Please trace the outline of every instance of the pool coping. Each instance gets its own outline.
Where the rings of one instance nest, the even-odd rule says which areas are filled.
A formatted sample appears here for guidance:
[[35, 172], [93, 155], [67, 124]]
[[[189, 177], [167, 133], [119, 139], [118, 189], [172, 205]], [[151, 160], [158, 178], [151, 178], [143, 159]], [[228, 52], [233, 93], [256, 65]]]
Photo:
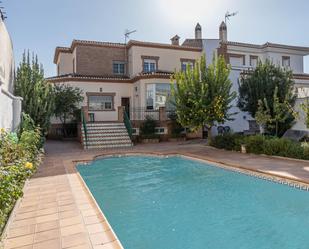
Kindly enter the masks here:
[[112, 233], [115, 239], [116, 240], [112, 242], [116, 242], [117, 246], [121, 248], [121, 249], [125, 249], [124, 248], [121, 243], [113, 229], [108, 220], [104, 214], [103, 210], [100, 208], [96, 200], [88, 187], [86, 183], [78, 171], [77, 170], [77, 174], [79, 178], [79, 179], [82, 183], [83, 187], [86, 189], [88, 194], [90, 195], [91, 199], [91, 200], [94, 204], [96, 208], [100, 213], [104, 219], [104, 222], [106, 222], [109, 229]]
[[88, 194], [95, 206], [97, 210], [102, 216], [107, 223], [111, 232], [116, 239], [116, 241], [118, 248], [124, 249], [121, 243], [112, 227], [104, 214], [104, 211], [100, 207], [96, 201], [89, 188], [77, 169], [77, 165], [85, 165], [97, 160], [111, 158], [129, 156], [146, 156], [166, 158], [171, 157], [179, 157], [208, 164], [211, 166], [216, 167], [233, 172], [245, 175], [259, 179], [269, 181], [275, 183], [284, 185], [298, 189], [304, 191], [309, 191], [309, 182], [299, 179], [295, 179], [293, 178], [259, 170], [247, 168], [236, 164], [228, 164], [214, 160], [204, 156], [199, 157], [199, 156], [188, 153], [175, 153], [169, 152], [165, 153], [155, 152], [122, 152], [113, 152], [95, 155], [91, 159], [83, 160], [72, 160], [73, 168], [79, 179], [82, 186], [86, 189]]

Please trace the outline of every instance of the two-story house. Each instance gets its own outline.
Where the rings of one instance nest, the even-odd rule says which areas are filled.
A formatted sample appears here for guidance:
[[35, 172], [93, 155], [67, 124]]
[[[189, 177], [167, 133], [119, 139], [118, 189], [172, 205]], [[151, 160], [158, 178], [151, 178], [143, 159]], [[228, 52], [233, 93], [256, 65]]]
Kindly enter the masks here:
[[90, 114], [90, 118], [96, 121], [118, 121], [118, 106], [125, 106], [130, 110], [136, 110], [140, 108], [145, 108], [145, 110], [157, 110], [160, 106], [164, 106], [169, 93], [170, 85], [170, 77], [173, 72], [179, 69], [188, 63], [192, 63], [201, 56], [202, 52], [201, 48], [186, 46], [180, 46], [175, 36], [171, 44], [165, 44], [135, 41], [131, 40], [126, 44], [74, 40], [69, 48], [57, 47], [55, 53], [54, 62], [57, 66], [58, 76], [47, 79], [52, 83], [57, 84], [63, 83], [78, 87], [83, 90], [85, 96], [83, 106], [87, 107]]
[[[132, 40], [125, 44], [117, 43], [74, 40], [70, 47], [57, 47], [55, 53], [54, 62], [57, 66], [57, 76], [48, 79], [48, 81], [54, 84], [68, 84], [79, 88], [83, 91], [84, 97], [84, 101], [81, 105], [89, 121], [96, 122], [115, 122], [122, 121], [122, 107], [123, 105], [135, 126], [138, 126], [140, 122], [133, 122], [144, 120], [147, 115], [159, 121], [160, 119], [160, 107], [165, 107], [170, 95], [170, 79], [171, 75], [175, 70], [179, 70], [188, 64], [192, 64], [202, 56], [202, 48], [179, 45], [179, 36], [174, 36], [171, 40], [171, 44], [167, 44], [136, 41]], [[52, 122], [56, 126], [57, 120], [53, 120]], [[163, 129], [163, 134], [168, 131]]]

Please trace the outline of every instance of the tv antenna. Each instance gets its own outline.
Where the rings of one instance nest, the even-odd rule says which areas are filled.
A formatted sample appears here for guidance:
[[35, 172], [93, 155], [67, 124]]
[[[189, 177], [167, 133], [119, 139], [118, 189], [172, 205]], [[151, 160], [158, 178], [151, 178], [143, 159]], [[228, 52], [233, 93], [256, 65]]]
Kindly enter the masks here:
[[137, 30], [131, 30], [131, 31], [127, 29], [126, 29], [124, 34], [125, 38], [125, 43], [126, 45], [128, 38], [129, 40], [129, 36], [133, 33], [137, 32]]
[[229, 12], [228, 10], [225, 15], [225, 23], [227, 23], [227, 20], [230, 20], [230, 17], [236, 16], [238, 13], [238, 11], [230, 13]]
[[125, 44], [124, 43], [125, 47], [124, 51], [125, 59], [125, 71], [127, 74], [128, 70], [128, 65], [127, 50], [127, 46], [126, 48], [127, 41], [132, 33], [134, 33], [138, 31], [136, 30], [131, 30], [131, 31], [127, 29], [126, 29], [124, 33], [124, 36], [125, 40], [124, 38]]
[[[3, 21], [4, 20], [7, 18], [6, 13], [4, 10], [4, 7], [2, 6], [0, 6], [0, 17]], [[2, 4], [2, 1], [0, 1], [0, 4]]]

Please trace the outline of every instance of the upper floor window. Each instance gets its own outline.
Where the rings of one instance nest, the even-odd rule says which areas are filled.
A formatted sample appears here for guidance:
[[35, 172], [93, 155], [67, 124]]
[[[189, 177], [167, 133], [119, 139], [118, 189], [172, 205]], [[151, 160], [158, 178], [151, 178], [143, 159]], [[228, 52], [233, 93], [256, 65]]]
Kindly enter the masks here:
[[158, 70], [158, 63], [159, 57], [153, 56], [141, 56], [142, 60], [142, 67], [143, 65], [142, 71], [145, 72], [154, 72]]
[[125, 63], [123, 62], [113, 62], [113, 73], [116, 74], [122, 75], [125, 74]]
[[282, 66], [285, 67], [290, 67], [290, 57], [288, 56], [282, 56]]
[[256, 67], [258, 63], [258, 56], [256, 56], [250, 55], [250, 66], [252, 67]]
[[143, 71], [146, 72], [152, 72], [156, 71], [156, 61], [154, 60], [144, 60], [143, 67]]
[[181, 69], [182, 71], [186, 71], [187, 67], [188, 68], [192, 69], [194, 65], [194, 62], [191, 60], [182, 60], [181, 63]]
[[243, 54], [230, 54], [232, 53], [228, 54], [228, 60], [230, 65], [233, 66], [237, 67], [241, 67], [246, 65], [246, 56]]

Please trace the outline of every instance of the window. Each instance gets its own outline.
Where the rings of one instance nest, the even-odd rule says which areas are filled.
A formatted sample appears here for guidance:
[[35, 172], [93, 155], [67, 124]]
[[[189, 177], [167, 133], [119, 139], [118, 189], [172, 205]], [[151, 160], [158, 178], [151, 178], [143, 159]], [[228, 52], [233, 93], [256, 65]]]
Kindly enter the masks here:
[[166, 133], [167, 129], [166, 131], [165, 127], [155, 127], [155, 133], [158, 134], [166, 134], [167, 132]]
[[191, 61], [182, 61], [181, 64], [181, 69], [182, 71], [186, 71], [187, 67], [191, 69], [192, 67], [193, 69], [193, 62]]
[[156, 60], [151, 60], [147, 59], [149, 60], [144, 60], [143, 65], [143, 71], [146, 72], [152, 72], [156, 71], [156, 64], [157, 64]]
[[146, 91], [146, 109], [149, 110], [156, 110], [160, 108], [158, 107], [163, 107], [168, 105], [170, 97], [170, 84], [166, 83], [158, 83], [156, 84], [147, 84]]
[[102, 95], [88, 95], [88, 107], [90, 111], [105, 111], [112, 110], [114, 109], [113, 102], [114, 95], [109, 95], [106, 94]]
[[125, 74], [125, 63], [123, 62], [113, 62], [113, 72], [114, 74], [118, 74], [122, 75]]
[[290, 57], [288, 56], [282, 56], [282, 66], [285, 67], [290, 67]]
[[252, 67], [256, 67], [258, 63], [258, 56], [256, 56], [250, 55], [250, 66]]

